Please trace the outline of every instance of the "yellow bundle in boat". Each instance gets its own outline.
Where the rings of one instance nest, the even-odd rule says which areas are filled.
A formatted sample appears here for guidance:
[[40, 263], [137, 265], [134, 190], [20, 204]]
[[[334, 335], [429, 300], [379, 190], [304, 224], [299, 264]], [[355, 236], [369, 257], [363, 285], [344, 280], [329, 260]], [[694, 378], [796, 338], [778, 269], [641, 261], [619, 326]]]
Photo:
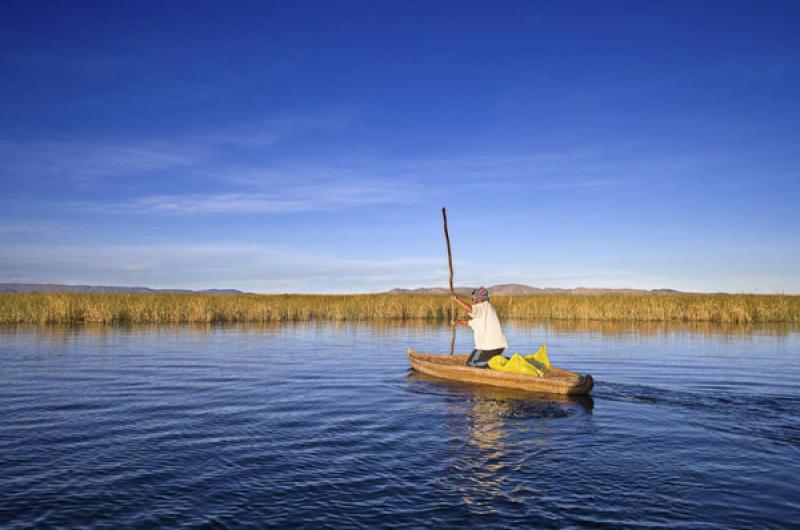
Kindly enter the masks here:
[[520, 354], [516, 353], [509, 359], [501, 355], [493, 356], [488, 362], [489, 369], [510, 373], [526, 375], [537, 377], [543, 377], [543, 371], [538, 368], [524, 358]]
[[530, 362], [533, 361], [533, 364], [538, 366], [544, 373], [549, 369], [551, 365], [550, 361], [548, 357], [546, 344], [543, 344], [535, 354], [529, 354], [524, 356], [525, 359]]

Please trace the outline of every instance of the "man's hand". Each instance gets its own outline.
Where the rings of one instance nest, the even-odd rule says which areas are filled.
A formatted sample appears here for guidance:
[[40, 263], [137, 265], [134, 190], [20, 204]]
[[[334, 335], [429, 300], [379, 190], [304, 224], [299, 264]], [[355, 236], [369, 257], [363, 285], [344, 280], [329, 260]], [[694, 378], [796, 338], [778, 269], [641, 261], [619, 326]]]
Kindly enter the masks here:
[[471, 314], [472, 311], [472, 306], [464, 302], [456, 296], [455, 295], [451, 295], [451, 300], [452, 300], [457, 304], [464, 310]]

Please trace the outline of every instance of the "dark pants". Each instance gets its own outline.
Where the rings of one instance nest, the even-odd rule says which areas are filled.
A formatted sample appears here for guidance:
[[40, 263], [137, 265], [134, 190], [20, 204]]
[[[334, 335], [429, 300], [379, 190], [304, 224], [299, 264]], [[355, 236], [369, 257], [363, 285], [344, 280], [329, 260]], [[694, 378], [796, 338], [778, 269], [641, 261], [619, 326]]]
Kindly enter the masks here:
[[503, 353], [504, 348], [498, 348], [500, 349], [488, 350], [482, 350], [476, 349], [468, 356], [466, 363], [467, 366], [482, 368], [486, 368], [490, 359], [495, 356]]

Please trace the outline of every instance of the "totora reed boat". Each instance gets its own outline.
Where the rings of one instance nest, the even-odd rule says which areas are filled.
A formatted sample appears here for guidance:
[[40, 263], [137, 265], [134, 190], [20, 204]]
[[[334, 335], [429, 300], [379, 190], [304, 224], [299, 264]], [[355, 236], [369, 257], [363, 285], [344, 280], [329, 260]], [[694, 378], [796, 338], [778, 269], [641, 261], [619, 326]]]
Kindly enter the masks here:
[[488, 369], [464, 366], [468, 355], [433, 355], [421, 353], [409, 348], [408, 353], [409, 361], [413, 369], [425, 374], [445, 379], [500, 387], [521, 389], [535, 393], [541, 393], [577, 396], [588, 395], [593, 387], [593, 380], [590, 374], [583, 376], [552, 366], [544, 377], [536, 377], [502, 372]]

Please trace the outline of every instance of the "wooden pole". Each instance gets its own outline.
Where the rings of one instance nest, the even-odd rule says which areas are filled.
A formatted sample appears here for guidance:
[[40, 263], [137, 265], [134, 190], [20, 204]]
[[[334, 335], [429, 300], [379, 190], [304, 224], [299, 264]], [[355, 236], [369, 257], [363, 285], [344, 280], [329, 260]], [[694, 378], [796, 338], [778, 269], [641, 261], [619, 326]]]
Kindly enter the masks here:
[[[451, 297], [456, 294], [454, 293], [452, 255], [447, 222], [446, 210], [443, 206], [442, 210], [444, 230], [447, 247], [449, 271], [449, 285]], [[451, 298], [451, 310], [450, 314], [451, 318], [451, 332], [450, 355], [454, 355], [454, 346], [456, 334], [455, 315], [455, 301]]]

